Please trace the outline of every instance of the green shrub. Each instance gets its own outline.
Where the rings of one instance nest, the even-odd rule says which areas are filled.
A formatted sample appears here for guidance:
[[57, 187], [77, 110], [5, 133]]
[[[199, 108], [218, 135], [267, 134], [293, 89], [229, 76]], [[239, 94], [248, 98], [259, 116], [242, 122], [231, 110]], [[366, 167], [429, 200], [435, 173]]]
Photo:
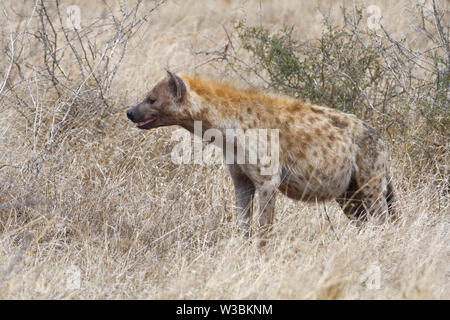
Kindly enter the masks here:
[[367, 93], [372, 88], [378, 85], [385, 76], [385, 72], [381, 66], [381, 55], [377, 48], [371, 44], [367, 45], [357, 39], [357, 34], [352, 32], [345, 27], [339, 28], [330, 24], [326, 25], [326, 30], [320, 39], [314, 43], [307, 42], [301, 43], [292, 38], [292, 29], [285, 29], [271, 36], [268, 30], [260, 27], [246, 27], [242, 22], [237, 25], [236, 29], [245, 49], [251, 52], [256, 59], [257, 70], [264, 71], [268, 74], [271, 87], [282, 92], [309, 100], [314, 103], [322, 104], [348, 112], [359, 113], [373, 105]]
[[443, 24], [443, 11], [433, 2], [433, 9], [418, 5], [416, 13], [412, 15], [411, 22], [420, 31], [417, 36], [421, 34], [431, 35], [426, 38], [429, 49], [409, 47], [405, 39], [396, 40], [383, 26], [375, 32], [370, 29], [364, 24], [364, 8], [355, 8], [350, 15], [343, 7], [344, 24], [340, 26], [333, 24], [326, 15], [323, 20], [324, 30], [318, 40], [300, 41], [293, 37], [293, 28], [285, 28], [273, 34], [262, 26], [247, 26], [244, 20], [236, 25], [235, 30], [242, 47], [251, 54], [253, 61], [249, 62], [226, 51], [222, 52], [218, 61], [225, 61], [243, 78], [243, 71], [256, 74], [259, 79], [263, 79], [267, 87], [305, 100], [355, 114], [375, 126], [388, 137], [391, 148], [402, 149], [418, 165], [436, 169], [441, 176], [445, 177], [449, 152], [450, 105], [449, 101], [450, 73], [449, 27]]

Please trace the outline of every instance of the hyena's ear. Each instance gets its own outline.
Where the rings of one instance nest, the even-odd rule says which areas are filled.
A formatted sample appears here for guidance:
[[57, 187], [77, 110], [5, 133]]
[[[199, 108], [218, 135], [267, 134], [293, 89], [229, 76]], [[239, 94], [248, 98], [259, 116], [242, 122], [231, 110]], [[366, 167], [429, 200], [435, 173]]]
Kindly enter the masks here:
[[175, 98], [177, 102], [179, 102], [183, 100], [185, 96], [186, 92], [186, 87], [184, 83], [181, 78], [180, 78], [170, 71], [166, 70], [169, 75], [170, 78], [169, 83], [169, 88], [172, 94]]

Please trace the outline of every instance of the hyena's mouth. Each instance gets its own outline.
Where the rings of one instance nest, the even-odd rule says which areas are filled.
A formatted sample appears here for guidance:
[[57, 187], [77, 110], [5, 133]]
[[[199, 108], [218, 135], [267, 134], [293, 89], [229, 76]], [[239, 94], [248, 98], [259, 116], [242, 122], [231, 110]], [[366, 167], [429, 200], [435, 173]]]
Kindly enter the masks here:
[[155, 116], [153, 116], [148, 119], [144, 121], [136, 123], [136, 126], [139, 128], [144, 128], [145, 130], [145, 126], [155, 121], [158, 118]]

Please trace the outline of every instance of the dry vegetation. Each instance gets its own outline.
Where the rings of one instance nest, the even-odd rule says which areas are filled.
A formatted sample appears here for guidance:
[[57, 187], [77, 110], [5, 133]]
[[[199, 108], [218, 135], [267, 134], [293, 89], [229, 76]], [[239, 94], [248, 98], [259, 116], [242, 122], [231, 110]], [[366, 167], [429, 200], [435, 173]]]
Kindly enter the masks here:
[[[391, 164], [397, 191], [397, 210], [402, 214], [399, 223], [378, 227], [371, 224], [358, 229], [349, 222], [335, 203], [309, 205], [279, 197], [273, 239], [263, 250], [241, 236], [233, 218], [234, 192], [224, 166], [174, 165], [170, 160], [172, 127], [145, 133], [135, 129], [124, 115], [124, 106], [137, 102], [168, 67], [177, 72], [203, 73], [248, 82], [261, 87], [267, 84], [256, 74], [244, 68], [257, 65], [249, 51], [244, 48], [234, 28], [238, 20], [276, 32], [284, 26], [294, 26], [292, 37], [300, 41], [320, 38], [323, 31], [322, 13], [339, 23], [342, 19], [339, 2], [331, 1], [269, 1], [223, 0], [118, 2], [84, 1], [22, 1], [2, 0], [0, 7], [0, 298], [137, 299], [365, 299], [450, 299], [448, 164], [449, 158], [448, 111], [448, 87], [443, 91], [444, 114], [434, 118], [444, 130], [427, 132], [418, 102], [424, 94], [417, 86], [408, 95], [408, 113], [399, 105], [391, 105], [392, 115], [403, 116], [404, 126], [389, 126], [380, 117], [371, 121], [370, 113], [364, 116], [381, 130], [390, 146]], [[395, 39], [405, 38], [411, 47], [426, 48], [431, 38], [413, 28], [411, 12], [417, 9], [414, 1], [381, 1], [357, 2], [364, 7], [374, 3], [381, 8], [383, 25]], [[81, 8], [81, 29], [74, 32], [65, 25], [66, 7], [73, 4]], [[437, 1], [442, 11], [443, 35], [448, 37], [449, 15], [446, 1]], [[80, 276], [79, 287], [68, 282], [78, 271]], [[433, 10], [429, 1], [419, 1], [425, 10]], [[439, 42], [439, 29], [431, 28], [431, 34]], [[221, 51], [228, 42], [228, 57]], [[353, 2], [345, 4], [351, 10]]]

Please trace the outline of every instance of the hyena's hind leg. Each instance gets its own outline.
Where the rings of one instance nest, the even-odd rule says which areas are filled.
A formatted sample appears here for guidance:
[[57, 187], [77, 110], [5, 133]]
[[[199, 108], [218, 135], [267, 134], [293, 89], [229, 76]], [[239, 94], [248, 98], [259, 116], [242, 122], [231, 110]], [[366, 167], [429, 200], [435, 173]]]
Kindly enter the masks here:
[[392, 188], [392, 184], [387, 182], [385, 176], [381, 177], [373, 176], [369, 181], [358, 181], [357, 177], [352, 177], [348, 188], [341, 197], [336, 199], [346, 215], [349, 219], [358, 221], [358, 225], [370, 218], [374, 218], [376, 222], [381, 224], [388, 220], [393, 220], [395, 216], [392, 205], [393, 197]]
[[254, 184], [248, 177], [241, 169], [237, 164], [228, 164], [228, 168], [235, 188], [235, 192], [237, 212], [238, 219], [239, 219], [246, 235], [249, 236], [249, 227], [252, 216], [253, 210], [253, 201], [256, 189]]
[[359, 138], [356, 142], [359, 149], [356, 156], [355, 166], [353, 172], [348, 188], [338, 201], [345, 213], [350, 219], [362, 221], [372, 218], [378, 223], [382, 223], [395, 218], [392, 205], [393, 199], [393, 192], [392, 183], [389, 178], [386, 149], [379, 133], [375, 131], [372, 127], [366, 125]]
[[351, 178], [349, 185], [347, 189], [340, 197], [336, 198], [336, 200], [344, 212], [345, 215], [351, 220], [356, 220], [361, 221], [365, 219], [367, 213], [363, 204], [362, 203], [362, 198], [359, 192], [359, 188], [354, 175]]

